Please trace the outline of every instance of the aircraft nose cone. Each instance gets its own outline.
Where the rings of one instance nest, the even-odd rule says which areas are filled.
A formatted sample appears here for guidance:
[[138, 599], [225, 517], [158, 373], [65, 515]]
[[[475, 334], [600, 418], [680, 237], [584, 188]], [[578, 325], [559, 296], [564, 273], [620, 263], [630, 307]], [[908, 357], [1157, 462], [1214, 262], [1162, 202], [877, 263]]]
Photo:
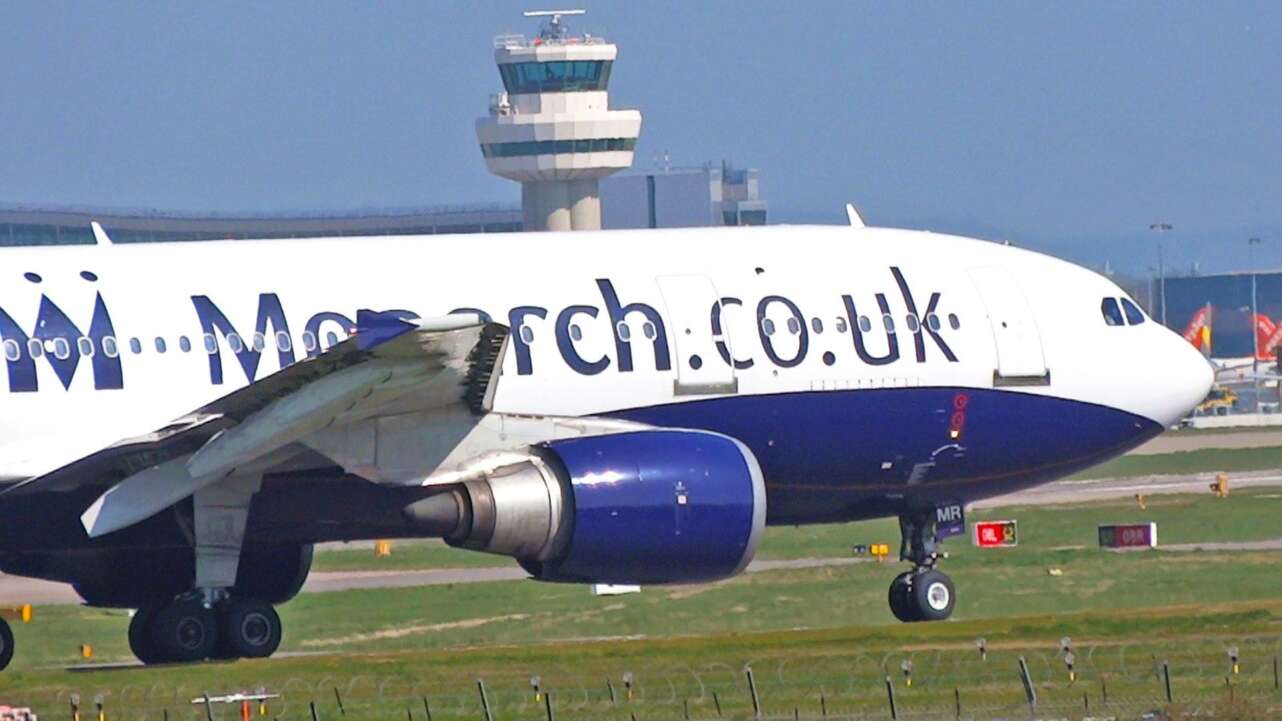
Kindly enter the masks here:
[[1172, 347], [1167, 355], [1170, 366], [1165, 385], [1169, 394], [1169, 417], [1161, 419], [1168, 426], [1188, 416], [1191, 411], [1206, 398], [1214, 383], [1215, 373], [1211, 365], [1199, 351], [1181, 337], [1173, 333], [1169, 335]]

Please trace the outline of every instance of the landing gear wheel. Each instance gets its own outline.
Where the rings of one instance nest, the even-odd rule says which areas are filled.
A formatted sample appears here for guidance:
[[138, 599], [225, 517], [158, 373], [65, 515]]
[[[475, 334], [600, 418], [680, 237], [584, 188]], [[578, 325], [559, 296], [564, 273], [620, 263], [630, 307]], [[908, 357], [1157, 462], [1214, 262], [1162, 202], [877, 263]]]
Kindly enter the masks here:
[[956, 591], [950, 578], [942, 572], [931, 569], [916, 575], [912, 580], [911, 595], [912, 605], [919, 621], [940, 621], [950, 617], [956, 602]]
[[912, 592], [912, 586], [910, 582], [912, 571], [902, 573], [893, 580], [889, 590], [888, 597], [890, 608], [893, 614], [899, 621], [907, 623], [920, 620], [916, 613], [911, 596]]
[[185, 663], [203, 660], [213, 655], [217, 645], [217, 627], [215, 614], [196, 600], [177, 600], [158, 610], [150, 620], [150, 642], [157, 655], [165, 661]]
[[0, 670], [4, 669], [11, 663], [14, 653], [15, 647], [14, 636], [8, 623], [4, 620], [0, 618]]
[[150, 665], [162, 662], [164, 659], [159, 655], [151, 638], [151, 623], [159, 607], [154, 606], [147, 606], [137, 610], [130, 621], [128, 632], [128, 640], [130, 648], [139, 661], [146, 665]]
[[230, 658], [265, 658], [271, 656], [278, 648], [282, 639], [282, 625], [276, 610], [268, 603], [251, 599], [233, 599], [227, 602], [222, 614], [220, 634], [220, 655]]

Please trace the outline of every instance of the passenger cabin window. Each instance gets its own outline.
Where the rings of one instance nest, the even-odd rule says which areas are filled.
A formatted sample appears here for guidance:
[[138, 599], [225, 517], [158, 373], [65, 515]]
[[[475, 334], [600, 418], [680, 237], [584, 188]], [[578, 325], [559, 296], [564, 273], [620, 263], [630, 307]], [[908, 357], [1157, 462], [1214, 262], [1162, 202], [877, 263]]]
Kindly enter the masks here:
[[1144, 322], [1145, 318], [1141, 310], [1129, 299], [1123, 298], [1121, 301], [1125, 317], [1129, 325], [1138, 325]]
[[142, 350], [142, 346], [141, 342], [138, 338], [134, 337], [135, 338], [130, 338], [129, 343], [130, 349], [133, 354], [141, 354]]
[[179, 337], [179, 345], [180, 349], [183, 353], [187, 353], [191, 351], [192, 346], [190, 341], [188, 337], [184, 335]]
[[110, 335], [103, 338], [102, 345], [104, 355], [109, 358], [118, 358], [119, 352], [116, 339]]
[[11, 362], [15, 362], [19, 360], [21, 356], [21, 347], [17, 342], [11, 339], [6, 339], [3, 343], [4, 354], [7, 361]]
[[86, 357], [92, 357], [94, 354], [94, 345], [92, 340], [86, 337], [81, 337], [77, 339], [77, 348], [80, 355]]
[[1118, 304], [1117, 299], [1111, 298], [1104, 298], [1101, 305], [1101, 312], [1107, 325], [1112, 326], [1121, 326], [1125, 324], [1122, 312]]

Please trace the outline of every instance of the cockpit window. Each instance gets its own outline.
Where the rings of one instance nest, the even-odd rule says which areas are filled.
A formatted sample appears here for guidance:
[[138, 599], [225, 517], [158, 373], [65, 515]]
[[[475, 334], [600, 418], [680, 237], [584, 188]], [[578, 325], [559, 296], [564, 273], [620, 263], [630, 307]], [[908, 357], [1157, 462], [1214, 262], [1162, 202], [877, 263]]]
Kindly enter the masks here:
[[1107, 325], [1112, 326], [1121, 326], [1125, 324], [1122, 312], [1118, 304], [1117, 299], [1109, 297], [1103, 299], [1101, 306], [1101, 311]]
[[1121, 302], [1128, 325], [1138, 325], [1144, 322], [1145, 318], [1140, 309], [1129, 299], [1123, 298]]

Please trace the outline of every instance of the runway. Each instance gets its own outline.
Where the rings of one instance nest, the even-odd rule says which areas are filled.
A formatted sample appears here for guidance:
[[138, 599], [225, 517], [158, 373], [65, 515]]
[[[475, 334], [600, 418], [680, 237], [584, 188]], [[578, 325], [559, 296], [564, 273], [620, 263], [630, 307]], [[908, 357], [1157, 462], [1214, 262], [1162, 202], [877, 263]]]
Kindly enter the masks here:
[[1164, 433], [1131, 451], [1126, 455], [1150, 455], [1215, 448], [1220, 449], [1240, 449], [1282, 446], [1282, 429], [1270, 430], [1235, 430], [1198, 432], [1180, 431]]
[[[303, 587], [303, 593], [319, 593], [358, 589], [399, 588], [426, 586], [525, 580], [530, 575], [518, 566], [507, 567], [380, 571], [312, 572]], [[0, 574], [0, 608], [29, 603], [36, 605], [60, 605], [80, 603], [80, 598], [75, 594], [70, 585]], [[780, 570], [852, 565], [859, 563], [874, 562], [872, 558], [839, 557], [835, 558], [810, 558], [786, 560], [758, 560], [751, 563], [745, 572], [752, 573]]]
[[[1215, 479], [1216, 473], [1202, 473], [1190, 475], [1133, 477], [1119, 479], [1075, 480], [1058, 481], [1031, 489], [970, 504], [970, 508], [986, 508], [1027, 505], [1048, 505], [1103, 500], [1141, 494], [1148, 495], [1193, 493], [1198, 494], [1209, 493], [1209, 486]], [[1275, 471], [1230, 473], [1230, 490], [1246, 488], [1282, 486], [1282, 475]]]

